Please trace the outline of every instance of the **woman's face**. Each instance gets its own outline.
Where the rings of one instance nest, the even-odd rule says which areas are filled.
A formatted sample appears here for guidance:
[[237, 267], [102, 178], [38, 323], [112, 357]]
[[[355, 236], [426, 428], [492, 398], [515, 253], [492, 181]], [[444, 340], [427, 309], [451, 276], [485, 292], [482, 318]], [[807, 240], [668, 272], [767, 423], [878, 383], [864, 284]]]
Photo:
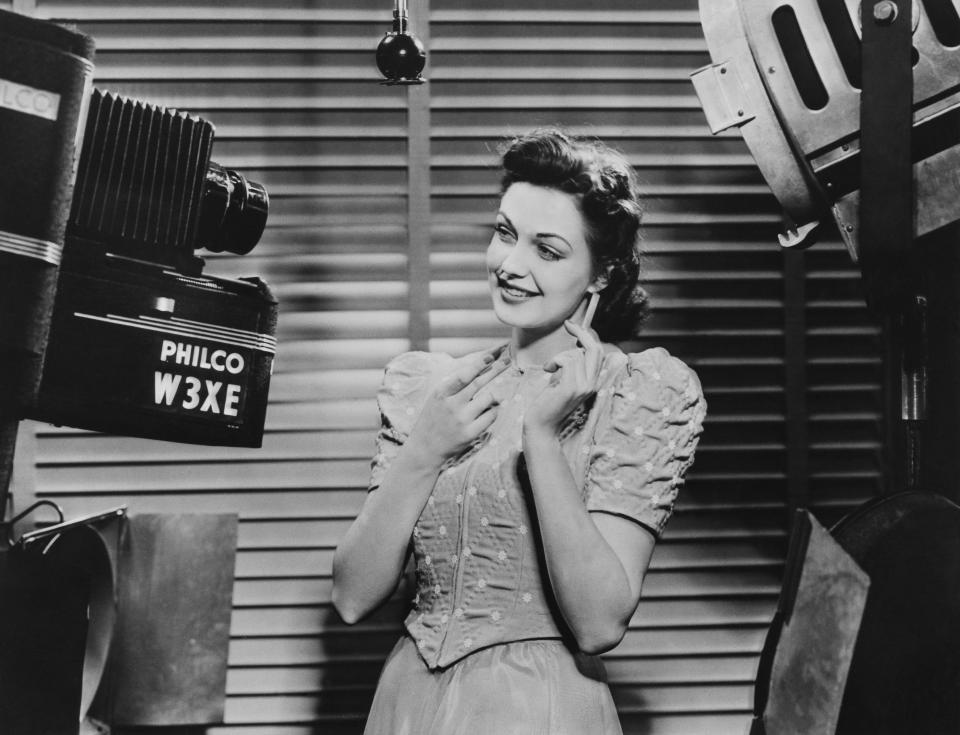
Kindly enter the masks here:
[[583, 301], [587, 288], [594, 282], [593, 263], [586, 237], [585, 226], [576, 197], [554, 189], [521, 182], [511, 185], [503, 195], [497, 216], [495, 230], [486, 254], [488, 280], [497, 317], [508, 326], [537, 331], [549, 331], [558, 327], [575, 313]]

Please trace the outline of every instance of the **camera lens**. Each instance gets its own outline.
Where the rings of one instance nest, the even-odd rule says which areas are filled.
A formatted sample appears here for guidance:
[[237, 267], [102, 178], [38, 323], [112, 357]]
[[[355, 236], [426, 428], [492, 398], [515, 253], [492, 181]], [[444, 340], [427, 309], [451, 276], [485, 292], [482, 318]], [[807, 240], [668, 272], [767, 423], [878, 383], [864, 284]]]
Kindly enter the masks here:
[[241, 255], [249, 253], [258, 242], [265, 228], [269, 207], [269, 196], [261, 184], [247, 180], [242, 174], [211, 161], [206, 174], [196, 244], [214, 252], [229, 252]]

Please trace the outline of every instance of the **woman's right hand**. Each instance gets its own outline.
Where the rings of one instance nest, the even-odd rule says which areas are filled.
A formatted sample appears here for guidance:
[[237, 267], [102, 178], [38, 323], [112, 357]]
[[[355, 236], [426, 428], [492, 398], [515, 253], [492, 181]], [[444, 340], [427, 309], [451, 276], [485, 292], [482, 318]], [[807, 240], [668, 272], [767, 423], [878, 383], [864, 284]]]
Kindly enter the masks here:
[[496, 417], [497, 402], [491, 391], [481, 390], [506, 369], [510, 362], [496, 357], [496, 351], [487, 351], [463, 360], [452, 373], [441, 380], [428, 396], [406, 443], [424, 453], [429, 460], [441, 463], [461, 452], [491, 426]]

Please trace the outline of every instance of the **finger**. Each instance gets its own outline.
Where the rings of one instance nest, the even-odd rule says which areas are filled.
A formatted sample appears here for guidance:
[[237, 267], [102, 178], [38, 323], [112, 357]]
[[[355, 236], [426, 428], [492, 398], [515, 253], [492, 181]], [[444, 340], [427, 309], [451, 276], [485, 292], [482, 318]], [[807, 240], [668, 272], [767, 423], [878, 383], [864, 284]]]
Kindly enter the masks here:
[[498, 359], [489, 365], [487, 370], [481, 372], [469, 385], [464, 388], [462, 392], [472, 399], [481, 389], [487, 385], [507, 369], [510, 366], [508, 361]]
[[544, 398], [555, 399], [558, 395], [567, 400], [581, 393], [581, 367], [572, 360], [564, 359], [558, 369], [550, 375], [550, 379], [545, 387], [545, 393], [549, 392], [549, 396], [545, 395]]
[[594, 347], [597, 349], [602, 349], [601, 342], [597, 333], [592, 329], [584, 327], [568, 319], [564, 321], [564, 326], [568, 332], [577, 338], [579, 345], [586, 349], [590, 349]]
[[592, 323], [599, 303], [599, 292], [592, 292], [589, 298], [587, 308], [580, 325], [586, 328]]
[[496, 405], [490, 409], [484, 412], [468, 425], [467, 429], [472, 436], [478, 436], [487, 431], [493, 424], [497, 416]]
[[467, 403], [466, 410], [466, 415], [467, 419], [472, 421], [498, 404], [496, 397], [491, 392], [485, 392], [476, 396]]
[[564, 324], [568, 331], [577, 338], [586, 355], [585, 376], [592, 384], [598, 375], [603, 358], [603, 347], [598, 335], [594, 330], [583, 327], [567, 319]]
[[594, 394], [598, 387], [598, 361], [600, 355], [581, 349], [566, 350], [554, 358], [555, 362], [559, 363], [559, 367], [550, 386], [557, 387], [573, 395], [584, 397]]
[[585, 376], [590, 381], [591, 385], [595, 384], [598, 378], [603, 361], [604, 353], [598, 341], [596, 349], [591, 348], [586, 350], [585, 369]]
[[568, 367], [574, 365], [576, 361], [583, 357], [584, 351], [580, 349], [569, 349], [559, 353], [549, 360], [542, 368], [548, 372], [555, 372], [564, 367]]
[[592, 369], [591, 364], [598, 353], [591, 345], [586, 347], [576, 348], [568, 351], [571, 357], [568, 363], [568, 372], [571, 377], [575, 379], [575, 385], [582, 386], [588, 384], [592, 386], [590, 370]]
[[476, 355], [469, 356], [457, 370], [440, 381], [439, 390], [441, 395], [450, 396], [454, 395], [462, 390], [493, 363], [495, 359], [494, 350], [490, 350]]

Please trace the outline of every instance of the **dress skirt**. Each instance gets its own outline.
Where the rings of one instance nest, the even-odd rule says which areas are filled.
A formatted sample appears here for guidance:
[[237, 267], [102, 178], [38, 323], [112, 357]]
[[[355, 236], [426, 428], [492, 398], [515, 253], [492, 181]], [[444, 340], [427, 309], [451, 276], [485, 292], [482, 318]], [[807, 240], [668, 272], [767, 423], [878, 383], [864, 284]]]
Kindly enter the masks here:
[[475, 652], [446, 668], [432, 671], [426, 667], [411, 639], [404, 635], [389, 655], [381, 674], [364, 735], [622, 735], [616, 709], [607, 684], [603, 664], [597, 657], [573, 653], [559, 640], [528, 640], [496, 645]]

